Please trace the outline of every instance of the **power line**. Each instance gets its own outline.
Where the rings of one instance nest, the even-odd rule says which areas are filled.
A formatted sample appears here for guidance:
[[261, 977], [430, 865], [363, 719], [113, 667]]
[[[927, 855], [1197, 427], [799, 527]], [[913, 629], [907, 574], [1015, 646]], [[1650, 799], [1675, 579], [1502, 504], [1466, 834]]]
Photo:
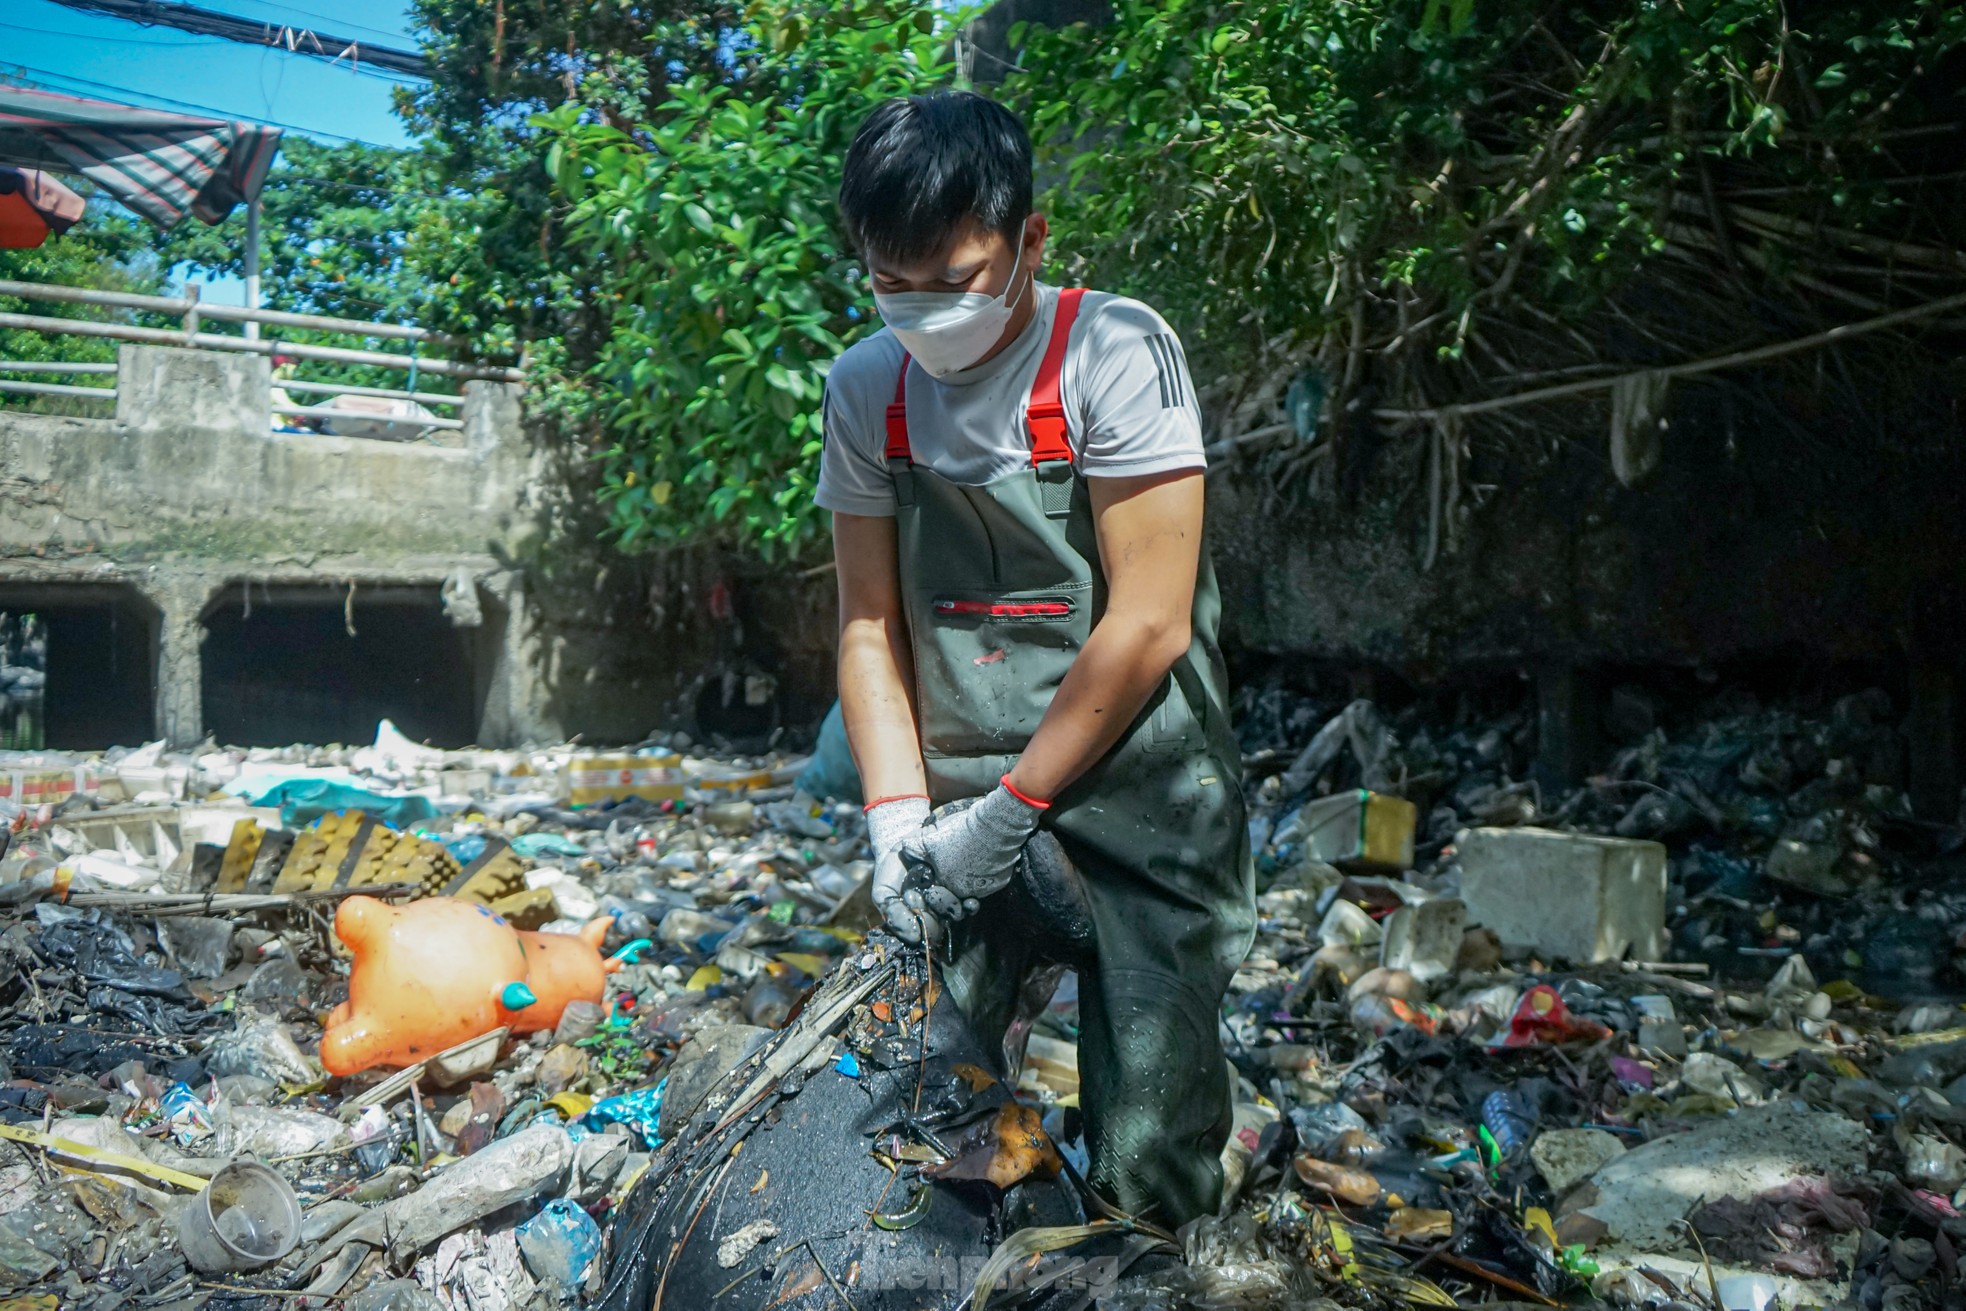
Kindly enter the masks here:
[[271, 0], [246, 0], [248, 2], [294, 14], [326, 21], [394, 40], [413, 40], [409, 34], [375, 27], [336, 16], [324, 14]]
[[[8, 62], [3, 65], [34, 76], [29, 79], [38, 83], [49, 78], [59, 83], [68, 83], [119, 96], [143, 98], [181, 109], [224, 120], [250, 121], [310, 135], [325, 137], [344, 143], [356, 143], [375, 146], [380, 144], [334, 133], [221, 109], [134, 89], [96, 81], [78, 76]], [[71, 88], [54, 86], [46, 88], [76, 94]]]
[[103, 14], [148, 26], [161, 26], [271, 48], [359, 67], [362, 62], [426, 80], [432, 76], [427, 60], [421, 52], [361, 42], [300, 27], [240, 17], [176, 0], [51, 0], [75, 11]]
[[224, 39], [216, 37], [201, 38], [194, 36], [181, 40], [158, 40], [110, 36], [90, 33], [70, 32], [11, 23], [0, 22], [0, 28], [21, 32], [65, 38], [128, 45], [164, 48], [189, 48], [206, 45]]

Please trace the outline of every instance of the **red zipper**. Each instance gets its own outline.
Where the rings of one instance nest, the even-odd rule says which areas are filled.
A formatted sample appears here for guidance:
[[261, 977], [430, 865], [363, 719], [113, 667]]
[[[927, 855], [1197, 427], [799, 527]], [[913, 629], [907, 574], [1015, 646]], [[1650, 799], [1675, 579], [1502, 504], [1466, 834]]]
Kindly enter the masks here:
[[1005, 601], [996, 602], [947, 598], [938, 598], [932, 602], [935, 613], [945, 615], [995, 618], [1046, 618], [1069, 617], [1073, 611], [1072, 602], [1059, 600]]

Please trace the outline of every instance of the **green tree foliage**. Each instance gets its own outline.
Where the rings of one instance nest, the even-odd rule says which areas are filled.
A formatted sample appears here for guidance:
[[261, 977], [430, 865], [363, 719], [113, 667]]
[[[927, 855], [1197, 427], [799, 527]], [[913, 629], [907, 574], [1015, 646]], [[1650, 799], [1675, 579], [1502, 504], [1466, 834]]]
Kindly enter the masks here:
[[[486, 306], [474, 273], [483, 264], [481, 220], [499, 202], [441, 186], [442, 161], [428, 148], [397, 149], [354, 143], [332, 145], [289, 135], [261, 191], [261, 297], [268, 308], [376, 323], [438, 327], [466, 340], [481, 354], [509, 353], [519, 345], [514, 327]], [[243, 276], [247, 213], [242, 205], [215, 226], [188, 220], [151, 240], [163, 268], [179, 270], [186, 279]], [[305, 365], [304, 376], [313, 379], [401, 388], [406, 376], [398, 370], [318, 362]], [[402, 352], [400, 341], [282, 328], [280, 337], [299, 342]], [[208, 331], [238, 331], [213, 321]]]
[[[1032, 121], [1054, 234], [1052, 277], [1143, 295], [1182, 329], [1218, 435], [1313, 433], [1320, 406], [1433, 405], [1607, 369], [1602, 332], [1579, 329], [1662, 269], [1810, 296], [1843, 319], [1894, 306], [1956, 267], [1932, 228], [1934, 176], [1958, 119], [1966, 11], [1940, 0], [1871, 0], [1798, 9], [1772, 0], [1706, 0], [1621, 6], [1461, 0], [1116, 0], [1106, 25], [1013, 31], [1010, 54], [1024, 68], [1002, 90]], [[523, 5], [514, 0], [414, 0], [437, 80], [400, 101], [420, 143], [410, 152], [289, 140], [267, 190], [265, 273], [271, 303], [345, 317], [425, 324], [500, 350], [526, 346], [535, 366], [534, 408], [594, 455], [615, 539], [634, 550], [710, 541], [794, 557], [818, 545], [823, 524], [811, 505], [820, 385], [832, 357], [876, 324], [833, 208], [840, 160], [858, 122], [880, 98], [950, 84], [958, 14], [913, 0], [699, 0]], [[150, 286], [179, 262], [236, 273], [244, 218], [152, 238], [92, 215], [91, 226], [38, 256], [0, 256], [10, 276]], [[1649, 361], [1712, 347], [1656, 321], [1642, 326]], [[1810, 233], [1849, 233], [1840, 262], [1819, 259]], [[1866, 283], [1848, 268], [1924, 259]], [[1755, 338], [1760, 321], [1729, 312], [1736, 341]], [[43, 348], [14, 335], [0, 342], [17, 359]]]
[[573, 203], [565, 222], [571, 248], [606, 271], [613, 329], [585, 379], [606, 423], [604, 497], [621, 544], [634, 548], [721, 537], [782, 555], [797, 554], [820, 538], [822, 517], [812, 505], [822, 378], [840, 350], [874, 327], [871, 295], [839, 228], [833, 202], [841, 161], [861, 118], [877, 101], [946, 82], [949, 32], [932, 12], [875, 0], [848, 3], [758, 6], [753, 20], [729, 42], [732, 66], [679, 81], [646, 124], [621, 126], [605, 114], [571, 104], [539, 120], [557, 135], [550, 163], [558, 190]]
[[1866, 229], [1904, 211], [1904, 130], [1960, 110], [1932, 75], [1966, 40], [1966, 10], [1940, 0], [1884, 0], [1796, 9], [1773, 0], [1718, 0], [1614, 6], [1456, 0], [1120, 0], [1108, 25], [1011, 32], [1023, 75], [1012, 80], [1047, 157], [1064, 172], [1048, 198], [1058, 250], [1070, 253], [1080, 277], [1151, 298], [1190, 336], [1200, 371], [1224, 379], [1220, 393], [1263, 424], [1296, 363], [1318, 359], [1341, 404], [1369, 365], [1411, 362], [1396, 389], [1446, 398], [1476, 382], [1468, 344], [1501, 321], [1541, 334], [1558, 320], [1591, 312], [1698, 211], [1717, 171], [1753, 167], [1759, 206]]
[[[447, 288], [439, 273], [466, 197], [444, 195], [434, 187], [432, 162], [423, 153], [354, 143], [329, 145], [290, 134], [261, 192], [261, 271], [263, 300], [276, 309], [376, 322], [422, 323]], [[154, 238], [154, 249], [168, 267], [188, 265], [207, 276], [244, 276], [246, 209], [241, 205], [216, 226], [188, 220]]]
[[[150, 229], [113, 205], [97, 201], [69, 233], [30, 250], [0, 249], [0, 279], [139, 293], [156, 293], [163, 283], [158, 261], [149, 248]], [[114, 362], [117, 343], [103, 338], [46, 334], [22, 329], [0, 329], [0, 360], [61, 363]], [[102, 311], [90, 307], [0, 296], [0, 311], [63, 318], [102, 318]], [[0, 393], [0, 405], [64, 413], [102, 414], [100, 402]], [[0, 377], [46, 383], [111, 386], [109, 376], [31, 374], [0, 369]]]
[[518, 0], [415, 0], [411, 7], [435, 76], [425, 88], [399, 94], [399, 110], [427, 149], [430, 187], [445, 194], [453, 241], [447, 252], [432, 247], [433, 269], [454, 292], [433, 306], [433, 327], [501, 345], [515, 340], [551, 342], [543, 356], [583, 367], [606, 338], [609, 271], [565, 244], [556, 222], [561, 205], [542, 166], [546, 144], [534, 116], [571, 102], [604, 122], [625, 129], [655, 121], [672, 83], [694, 77], [718, 78], [728, 65], [724, 37], [740, 22], [742, 5], [723, 0], [646, 0], [642, 2], [522, 3]]
[[[1798, 22], [1773, 0], [1613, 7], [1449, 0], [1120, 0], [1109, 24], [1011, 33], [1021, 73], [1005, 89], [1034, 123], [1062, 278], [1136, 293], [1163, 308], [1189, 338], [1220, 430], [1313, 433], [1326, 395], [1335, 414], [1365, 390], [1425, 406], [1515, 385], [1514, 345], [1559, 339], [1688, 242], [1718, 178], [1770, 211], [1885, 233], [1907, 210], [1905, 135], [1959, 107], [1934, 90], [1934, 72], [1966, 39], [1966, 16], [1937, 0], [1824, 7]], [[568, 201], [569, 251], [613, 273], [614, 328], [580, 383], [604, 421], [605, 490], [618, 536], [631, 547], [716, 538], [796, 551], [814, 540], [812, 404], [828, 353], [872, 325], [831, 214], [838, 156], [856, 119], [881, 96], [947, 81], [945, 16], [886, 4], [820, 9], [782, 1], [755, 5], [728, 65], [702, 71], [630, 122], [620, 104], [570, 105], [545, 121], [561, 136], [554, 178]], [[1728, 252], [1746, 275], [1781, 280], [1795, 254], [1775, 245]], [[1604, 369], [1588, 346], [1544, 370]]]

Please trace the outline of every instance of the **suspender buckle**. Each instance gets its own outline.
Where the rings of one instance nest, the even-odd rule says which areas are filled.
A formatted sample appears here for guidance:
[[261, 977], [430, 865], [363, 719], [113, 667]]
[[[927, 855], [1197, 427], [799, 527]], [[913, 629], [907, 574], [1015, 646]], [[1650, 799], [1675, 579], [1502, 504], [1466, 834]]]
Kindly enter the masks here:
[[1041, 508], [1046, 517], [1052, 519], [1067, 519], [1071, 512], [1074, 490], [1077, 480], [1069, 457], [1037, 458], [1034, 467]]
[[1071, 457], [1065, 408], [1061, 401], [1054, 400], [1046, 402], [1034, 401], [1027, 409], [1027, 419], [1032, 437], [1032, 462], [1034, 466], [1057, 460], [1070, 461]]

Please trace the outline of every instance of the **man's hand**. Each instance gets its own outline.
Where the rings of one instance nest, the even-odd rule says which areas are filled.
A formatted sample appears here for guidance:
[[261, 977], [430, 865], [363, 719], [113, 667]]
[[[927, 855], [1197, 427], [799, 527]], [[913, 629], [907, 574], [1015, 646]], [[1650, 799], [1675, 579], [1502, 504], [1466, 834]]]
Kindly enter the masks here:
[[865, 817], [873, 858], [877, 866], [885, 856], [898, 851], [903, 842], [915, 836], [930, 817], [930, 804], [926, 794], [913, 794], [881, 799], [865, 807]]
[[900, 852], [889, 852], [877, 862], [872, 878], [871, 895], [889, 930], [904, 941], [917, 945], [937, 943], [942, 935], [942, 926], [936, 918], [921, 907], [921, 897], [918, 888], [913, 894], [913, 906], [908, 901], [909, 870]]
[[911, 837], [902, 842], [899, 854], [911, 873], [903, 897], [911, 909], [925, 910], [945, 921], [955, 921], [974, 911], [981, 900], [1008, 885], [1026, 842], [1036, 830], [1043, 807], [1029, 803], [1001, 785], [972, 806], [934, 816]]
[[868, 806], [865, 813], [875, 870], [870, 891], [875, 905], [897, 935], [913, 942], [920, 942], [924, 935], [917, 919], [902, 902], [907, 870], [899, 855], [900, 844], [918, 834], [930, 813], [930, 803], [924, 794], [881, 799]]

